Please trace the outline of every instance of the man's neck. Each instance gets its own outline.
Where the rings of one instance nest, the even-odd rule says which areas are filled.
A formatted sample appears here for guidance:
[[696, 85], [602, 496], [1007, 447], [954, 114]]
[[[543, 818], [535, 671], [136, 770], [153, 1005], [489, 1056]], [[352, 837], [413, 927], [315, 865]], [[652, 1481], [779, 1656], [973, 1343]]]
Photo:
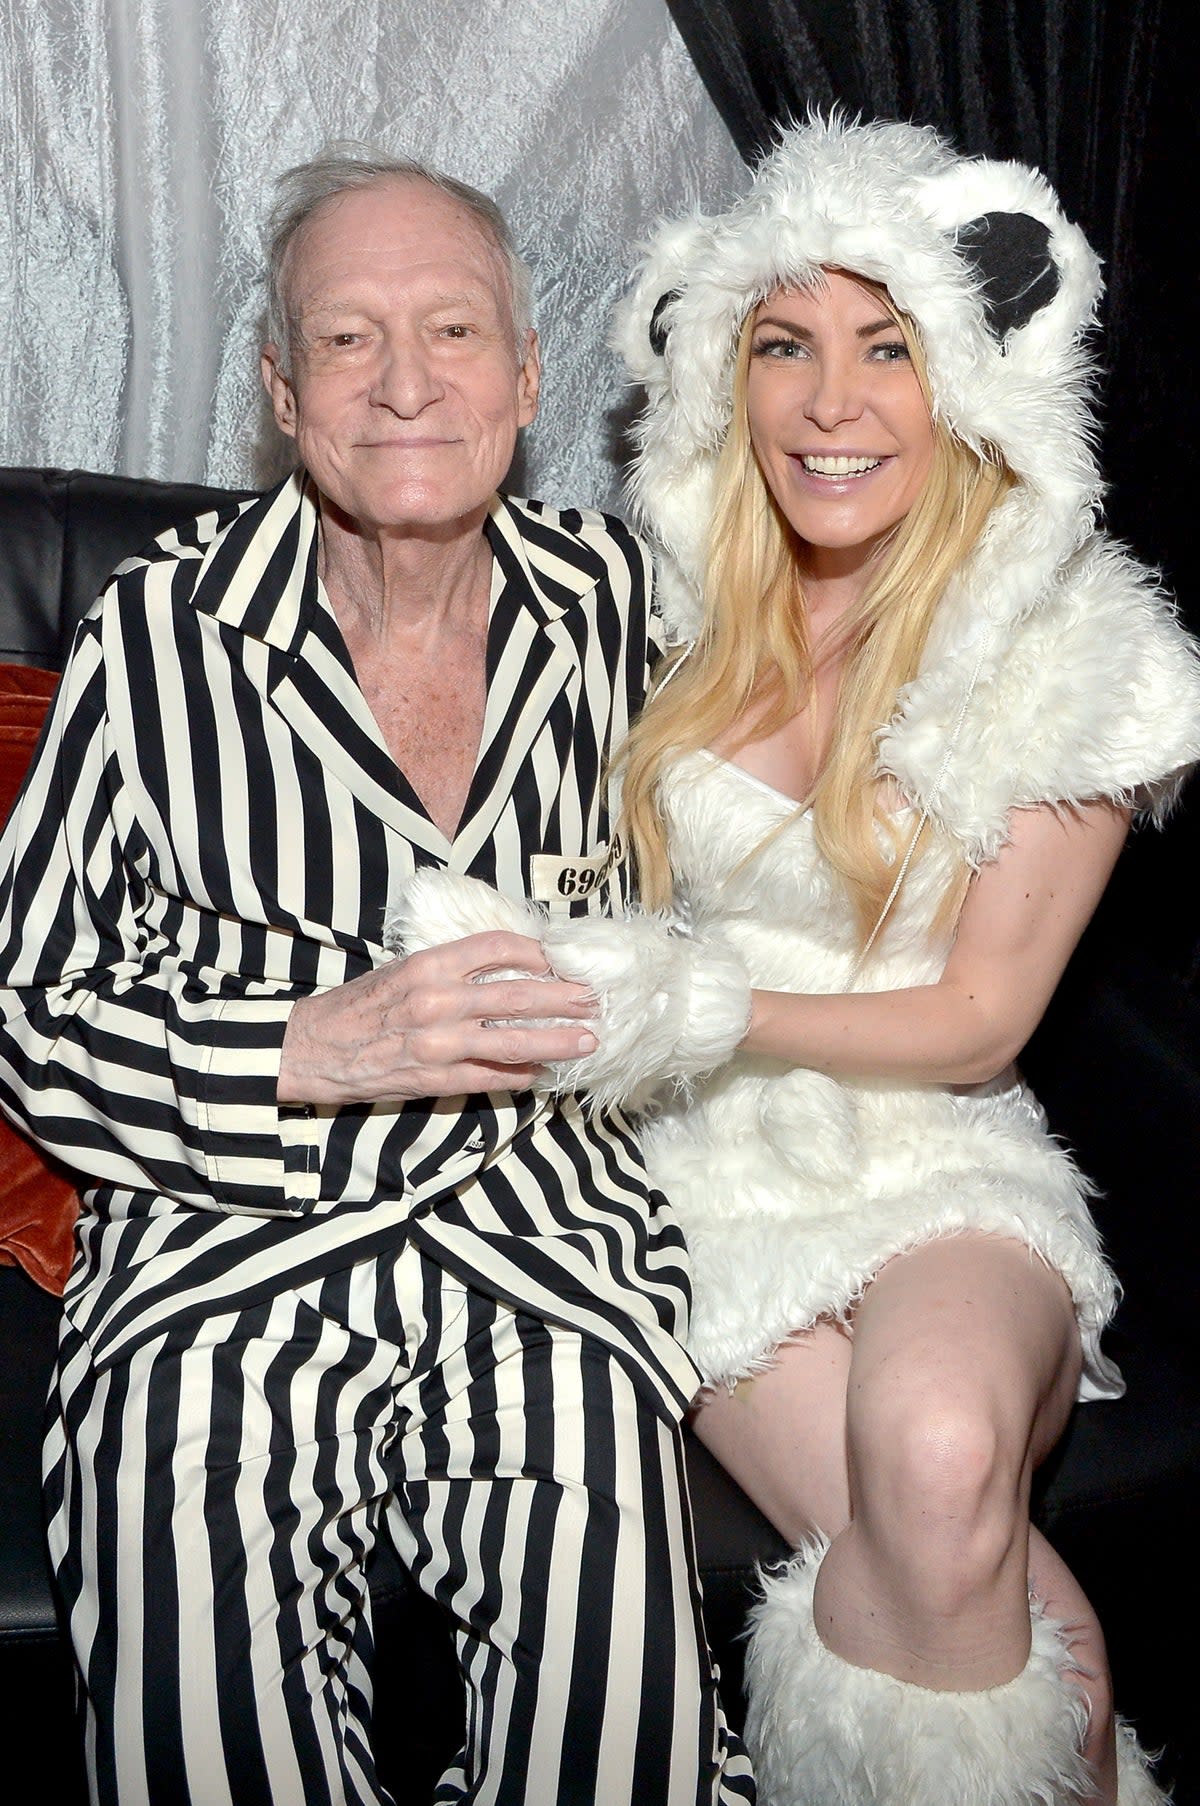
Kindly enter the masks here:
[[441, 639], [475, 631], [481, 618], [486, 621], [493, 556], [483, 531], [486, 509], [474, 520], [454, 523], [453, 528], [371, 529], [346, 519], [322, 503], [319, 571], [347, 643], [361, 647], [373, 644], [381, 650], [402, 642], [432, 647]]
[[323, 514], [320, 571], [364, 697], [390, 754], [434, 823], [449, 841], [460, 820], [475, 768], [485, 709], [485, 678], [492, 558], [481, 516], [467, 532], [448, 537], [349, 532], [335, 518], [327, 531]]

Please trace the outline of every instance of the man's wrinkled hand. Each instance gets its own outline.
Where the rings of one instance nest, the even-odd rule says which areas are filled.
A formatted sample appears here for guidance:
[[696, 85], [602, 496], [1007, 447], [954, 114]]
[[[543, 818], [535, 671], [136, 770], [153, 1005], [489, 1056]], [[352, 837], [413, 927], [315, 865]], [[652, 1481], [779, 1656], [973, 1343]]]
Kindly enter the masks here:
[[[345, 1105], [530, 1088], [549, 1062], [575, 1059], [595, 1049], [597, 1039], [587, 1026], [597, 1007], [588, 987], [549, 976], [546, 958], [537, 941], [509, 932], [489, 932], [411, 954], [294, 1005], [284, 1038], [277, 1096], [280, 1104]], [[499, 968], [507, 974], [481, 983]], [[547, 1019], [560, 1019], [565, 1026], [546, 1026]]]

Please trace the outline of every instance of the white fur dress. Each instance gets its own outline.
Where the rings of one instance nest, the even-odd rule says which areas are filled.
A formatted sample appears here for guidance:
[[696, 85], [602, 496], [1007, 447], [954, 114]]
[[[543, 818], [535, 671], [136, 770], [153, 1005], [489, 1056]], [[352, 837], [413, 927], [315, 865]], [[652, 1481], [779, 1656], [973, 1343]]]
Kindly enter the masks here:
[[[934, 831], [927, 849], [912, 862], [870, 955], [856, 973], [859, 942], [848, 898], [817, 848], [807, 812], [708, 751], [681, 758], [667, 774], [662, 797], [680, 904], [697, 931], [722, 934], [744, 959], [756, 988], [821, 993], [902, 988], [938, 979], [951, 942], [929, 928], [958, 857], [977, 869], [1002, 849], [1013, 808], [1111, 798], [1156, 815], [1168, 806], [1183, 770], [1200, 752], [1200, 668], [1196, 648], [1142, 568], [1100, 534], [1086, 541], [1031, 606], [1020, 585], [1001, 580], [1028, 529], [1028, 499], [1015, 492], [996, 511], [973, 568], [996, 574], [982, 605], [967, 576], [947, 593], [922, 668], [880, 738], [880, 769], [907, 803], [898, 819], [903, 847], [925, 811]], [[647, 1120], [643, 1138], [651, 1174], [677, 1208], [695, 1265], [691, 1351], [708, 1382], [729, 1383], [764, 1366], [779, 1341], [825, 1317], [841, 1318], [889, 1258], [930, 1238], [971, 1230], [1020, 1239], [1064, 1276], [1074, 1299], [1085, 1355], [1080, 1397], [1119, 1396], [1121, 1379], [1098, 1345], [1117, 1293], [1085, 1201], [1089, 1188], [1016, 1073], [975, 1088], [844, 1080], [741, 1054]]]
[[[778, 1342], [822, 1317], [842, 1317], [890, 1257], [931, 1238], [974, 1229], [1023, 1240], [1062, 1273], [1073, 1293], [1086, 1354], [1081, 1396], [1118, 1396], [1120, 1376], [1099, 1350], [1099, 1334], [1115, 1303], [1114, 1284], [1084, 1202], [1086, 1186], [1066, 1152], [1047, 1134], [1038, 1104], [1015, 1073], [989, 1085], [958, 1088], [844, 1081], [761, 1057], [737, 1056], [695, 1088], [690, 1099], [669, 1103], [643, 1127], [647, 1164], [679, 1213], [692, 1256], [694, 1296], [690, 1350], [708, 1381], [729, 1383], [764, 1366]], [[815, 846], [810, 814], [724, 760], [701, 752], [676, 764], [665, 797], [679, 887], [698, 927], [720, 930], [744, 958], [755, 987], [826, 993], [851, 988], [857, 952], [855, 922], [845, 894]], [[886, 989], [936, 980], [949, 948], [925, 932], [947, 874], [944, 841], [912, 870], [890, 921], [885, 950], [859, 981], [863, 988]], [[753, 848], [775, 830], [764, 851]]]
[[[1180, 631], [1169, 605], [1133, 561], [1098, 535], [1081, 548], [1031, 610], [1016, 589], [996, 585], [990, 621], [960, 586], [948, 594], [922, 670], [880, 740], [881, 768], [909, 804], [898, 815], [902, 848], [926, 809], [934, 831], [926, 850], [912, 862], [870, 955], [856, 971], [860, 941], [848, 897], [817, 847], [808, 812], [709, 751], [682, 757], [666, 775], [663, 802], [680, 903], [697, 930], [722, 934], [745, 960], [754, 987], [816, 993], [894, 989], [936, 981], [950, 952], [950, 936], [930, 930], [957, 857], [978, 868], [999, 853], [1014, 808], [1112, 798], [1160, 812], [1200, 745], [1200, 673], [1194, 643]], [[1122, 1380], [1098, 1346], [1117, 1294], [1086, 1204], [1089, 1187], [1015, 1071], [986, 1085], [963, 1087], [846, 1080], [741, 1054], [645, 1121], [643, 1138], [651, 1174], [677, 1207], [695, 1265], [691, 1351], [709, 1383], [728, 1383], [764, 1367], [779, 1341], [825, 1317], [842, 1318], [888, 1259], [931, 1238], [972, 1230], [1021, 1240], [1063, 1275], [1073, 1296], [1085, 1353], [1080, 1397], [1119, 1396]], [[997, 510], [986, 547], [1025, 530], [1019, 495]]]

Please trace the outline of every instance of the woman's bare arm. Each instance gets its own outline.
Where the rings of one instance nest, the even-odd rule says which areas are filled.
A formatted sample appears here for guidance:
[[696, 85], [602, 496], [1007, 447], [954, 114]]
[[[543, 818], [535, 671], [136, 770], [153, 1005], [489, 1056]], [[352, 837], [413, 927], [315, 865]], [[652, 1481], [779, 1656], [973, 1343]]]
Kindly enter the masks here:
[[977, 1083], [1001, 1073], [1021, 1051], [1044, 1011], [1063, 970], [1106, 885], [1128, 830], [1130, 811], [1104, 802], [1069, 808], [1041, 807], [1019, 811], [1013, 817], [1011, 838], [999, 855], [972, 879], [945, 974], [935, 983], [903, 990], [827, 995], [755, 991], [752, 1019], [742, 1048], [841, 1076], [876, 1076], [918, 1082]]

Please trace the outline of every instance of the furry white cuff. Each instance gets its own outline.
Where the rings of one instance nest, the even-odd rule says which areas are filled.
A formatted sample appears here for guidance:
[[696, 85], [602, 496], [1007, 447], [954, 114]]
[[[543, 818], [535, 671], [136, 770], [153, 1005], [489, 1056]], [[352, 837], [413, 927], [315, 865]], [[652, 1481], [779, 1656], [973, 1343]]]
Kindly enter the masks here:
[[[818, 1536], [784, 1568], [764, 1577], [762, 1598], [752, 1610], [746, 1673], [749, 1701], [745, 1736], [755, 1764], [760, 1806], [1031, 1806], [1031, 1802], [1075, 1802], [1092, 1790], [1081, 1748], [1087, 1725], [1087, 1702], [1070, 1677], [1073, 1662], [1065, 1627], [1046, 1617], [1039, 1602], [1032, 1603], [1032, 1645], [1025, 1669], [1007, 1684], [976, 1692], [930, 1690], [847, 1662], [826, 1647], [816, 1632], [812, 1609], [816, 1574], [829, 1543]], [[1131, 1727], [1117, 1717], [1118, 1806], [1170, 1806]]]
[[585, 1091], [598, 1109], [616, 1103], [633, 1110], [644, 1104], [665, 1081], [681, 1087], [727, 1060], [742, 1038], [750, 1021], [750, 984], [744, 963], [731, 947], [715, 937], [696, 938], [663, 916], [636, 912], [619, 919], [588, 917], [551, 923], [542, 939], [548, 959], [558, 975], [587, 985], [598, 1000], [596, 1031], [600, 1044], [592, 1054], [553, 1067], [555, 1091]]
[[[636, 912], [622, 919], [591, 917], [553, 921], [534, 903], [509, 898], [476, 879], [426, 868], [415, 875], [384, 921], [384, 946], [408, 954], [476, 933], [502, 929], [538, 939], [555, 976], [588, 985], [598, 1002], [594, 1026], [600, 1044], [592, 1054], [548, 1067], [542, 1091], [588, 1093], [596, 1110], [619, 1104], [635, 1109], [667, 1080], [682, 1085], [726, 1060], [744, 1035], [750, 1016], [750, 983], [742, 959], [721, 940], [694, 938], [664, 917]], [[513, 976], [499, 970], [487, 978]]]
[[[401, 895], [392, 901], [385, 916], [382, 936], [384, 948], [405, 956], [479, 933], [498, 931], [512, 932], [541, 941], [547, 922], [546, 913], [531, 901], [512, 899], [480, 880], [435, 868], [421, 868], [408, 880]], [[495, 978], [512, 974], [495, 972], [487, 976]]]
[[1068, 1677], [1072, 1658], [1061, 1628], [1033, 1606], [1031, 1652], [1025, 1668], [1011, 1682], [981, 1691], [961, 1692], [928, 1689], [846, 1661], [827, 1648], [816, 1633], [812, 1607], [816, 1573], [827, 1545], [821, 1540], [803, 1549], [783, 1571], [764, 1580], [764, 1598], [754, 1607], [746, 1670], [750, 1698], [746, 1734], [759, 1785], [760, 1806], [1016, 1806], [1038, 1801], [1077, 1801], [1089, 1792], [1088, 1772], [1081, 1753], [1087, 1715], [1084, 1697]]

